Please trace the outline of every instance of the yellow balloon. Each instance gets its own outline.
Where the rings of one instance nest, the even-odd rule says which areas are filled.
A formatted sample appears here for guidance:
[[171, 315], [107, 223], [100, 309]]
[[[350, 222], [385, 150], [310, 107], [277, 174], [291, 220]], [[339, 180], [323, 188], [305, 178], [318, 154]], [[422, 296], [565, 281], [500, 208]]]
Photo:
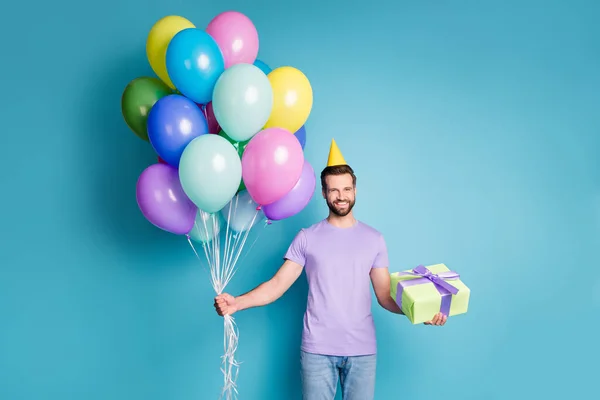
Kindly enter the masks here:
[[176, 89], [167, 72], [166, 65], [166, 53], [168, 45], [174, 36], [179, 32], [188, 28], [195, 28], [195, 25], [185, 18], [178, 16], [167, 16], [162, 18], [154, 24], [149, 33], [146, 43], [146, 52], [148, 60], [153, 70], [161, 80], [174, 89]]
[[313, 100], [313, 95], [310, 83], [306, 76], [299, 70], [293, 67], [287, 66], [274, 69], [267, 75], [273, 91], [273, 102], [271, 114], [264, 128], [275, 127], [283, 128], [294, 133], [303, 126], [308, 118], [312, 108]]

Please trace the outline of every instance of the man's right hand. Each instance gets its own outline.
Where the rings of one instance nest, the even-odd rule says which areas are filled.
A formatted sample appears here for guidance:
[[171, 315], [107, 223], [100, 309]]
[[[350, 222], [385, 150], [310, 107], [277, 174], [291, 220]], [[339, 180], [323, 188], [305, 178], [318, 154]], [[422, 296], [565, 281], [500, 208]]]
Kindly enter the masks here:
[[214, 304], [217, 314], [221, 316], [227, 315], [231, 315], [238, 311], [236, 299], [232, 295], [225, 293], [222, 294], [215, 297], [215, 302]]
[[226, 293], [221, 294], [215, 297], [214, 305], [218, 315], [222, 316], [231, 315], [238, 311], [269, 304], [273, 302], [283, 295], [301, 274], [303, 267], [295, 262], [286, 260], [280, 268], [273, 278], [257, 287], [251, 291], [236, 298]]

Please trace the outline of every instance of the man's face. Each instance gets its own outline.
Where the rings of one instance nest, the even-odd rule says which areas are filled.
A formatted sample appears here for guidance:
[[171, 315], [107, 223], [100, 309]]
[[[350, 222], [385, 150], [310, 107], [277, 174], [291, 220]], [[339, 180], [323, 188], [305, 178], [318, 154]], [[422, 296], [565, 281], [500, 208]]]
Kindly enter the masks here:
[[352, 178], [350, 174], [343, 174], [345, 175], [326, 176], [326, 187], [324, 190], [323, 195], [330, 210], [335, 214], [339, 216], [346, 216], [352, 209], [355, 203], [356, 190], [353, 184]]

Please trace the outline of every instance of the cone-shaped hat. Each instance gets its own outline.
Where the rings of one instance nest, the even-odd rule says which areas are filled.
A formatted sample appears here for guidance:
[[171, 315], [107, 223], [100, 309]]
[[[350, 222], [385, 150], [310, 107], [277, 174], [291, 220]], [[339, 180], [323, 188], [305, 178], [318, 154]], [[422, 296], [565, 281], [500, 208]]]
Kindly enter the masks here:
[[327, 166], [346, 165], [348, 165], [347, 164], [341, 152], [334, 139], [332, 139], [328, 159]]

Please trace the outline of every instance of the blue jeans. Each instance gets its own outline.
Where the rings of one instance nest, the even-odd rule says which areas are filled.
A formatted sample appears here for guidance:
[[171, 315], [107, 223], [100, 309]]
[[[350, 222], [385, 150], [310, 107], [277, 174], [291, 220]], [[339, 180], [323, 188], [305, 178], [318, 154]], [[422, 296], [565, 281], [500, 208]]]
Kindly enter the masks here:
[[301, 351], [301, 368], [303, 400], [334, 400], [339, 379], [342, 391], [342, 399], [347, 400], [373, 400], [375, 389], [376, 361], [376, 355], [356, 356], [349, 357], [331, 356], [313, 354]]

